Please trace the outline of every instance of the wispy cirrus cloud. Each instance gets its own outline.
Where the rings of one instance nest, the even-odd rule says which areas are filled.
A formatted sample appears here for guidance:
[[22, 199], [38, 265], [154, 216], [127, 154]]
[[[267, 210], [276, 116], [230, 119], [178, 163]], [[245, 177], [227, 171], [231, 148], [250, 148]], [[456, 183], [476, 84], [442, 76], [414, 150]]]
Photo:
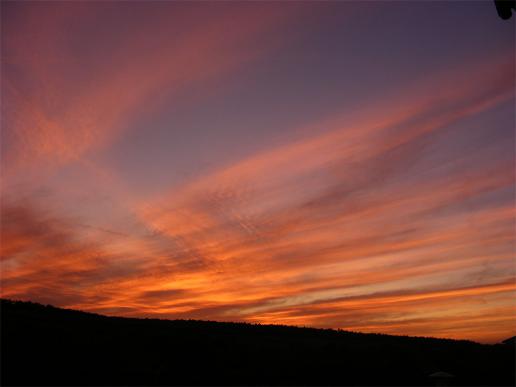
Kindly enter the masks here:
[[[3, 71], [2, 138], [2, 162], [5, 174], [17, 166], [45, 162], [60, 164], [80, 159], [84, 154], [110, 143], [135, 119], [162, 103], [172, 104], [185, 97], [186, 91], [212, 79], [223, 76], [258, 57], [275, 46], [270, 39], [290, 17], [300, 12], [299, 7], [269, 7], [210, 5], [200, 8], [158, 3], [151, 7], [131, 3], [119, 11], [115, 5], [107, 3], [97, 6], [81, 3], [41, 4], [34, 5], [28, 4], [13, 4], [4, 8], [11, 18], [5, 20], [2, 42]], [[111, 23], [118, 23], [114, 34]], [[105, 28], [111, 29], [109, 34], [103, 34]], [[92, 50], [97, 51], [95, 57], [90, 56]], [[116, 15], [118, 19], [114, 21], [110, 18]]]
[[[510, 154], [499, 158], [487, 147], [461, 159], [452, 156], [442, 163], [425, 162], [425, 150], [430, 147], [458, 121], [468, 119], [512, 98], [512, 90], [503, 82], [496, 80], [511, 74], [511, 69], [503, 62], [494, 65], [484, 78], [462, 89], [443, 87], [445, 83], [426, 90], [435, 102], [428, 105], [415, 98], [412, 105], [405, 106], [406, 115], [376, 116], [363, 124], [340, 122], [335, 130], [316, 138], [285, 146], [241, 162], [177, 190], [159, 204], [151, 204], [142, 211], [143, 218], [158, 232], [180, 241], [190, 253], [208, 264], [199, 273], [211, 285], [213, 300], [237, 299], [252, 300], [261, 306], [252, 308], [254, 321], [281, 321], [291, 308], [323, 289], [322, 300], [355, 291], [366, 293], [401, 285], [395, 281], [403, 280], [408, 291], [429, 285], [438, 288], [445, 282], [460, 287], [475, 277], [479, 289], [490, 281], [506, 281], [514, 276], [511, 255], [514, 242], [511, 230], [515, 213], [509, 198], [514, 182], [514, 169]], [[475, 200], [505, 190], [506, 196], [501, 202], [495, 200], [486, 208], [474, 205]], [[478, 158], [492, 157], [472, 171], [468, 168]], [[278, 320], [267, 320], [267, 309], [280, 312]], [[493, 271], [482, 278], [482, 269], [487, 264]], [[507, 284], [501, 292], [513, 292], [514, 288]], [[246, 319], [245, 308], [236, 306], [233, 313], [240, 309]], [[310, 321], [300, 315], [296, 323]], [[471, 202], [471, 208], [460, 208], [465, 202]], [[460, 296], [466, 300], [474, 291]], [[397, 307], [403, 309], [401, 295]], [[224, 296], [216, 293], [217, 285]], [[473, 69], [465, 78], [477, 72]]]
[[[217, 163], [188, 182], [170, 184], [168, 192], [143, 198], [135, 196], [111, 167], [89, 156], [121, 138], [132, 123], [160, 106], [182, 101], [194, 90], [202, 90], [207, 82], [219, 82], [276, 47], [270, 40], [279, 31], [285, 31], [302, 7], [210, 6], [174, 6], [171, 14], [168, 3], [141, 8], [136, 4], [125, 6], [114, 30], [105, 22], [120, 9], [106, 3], [94, 8], [79, 2], [50, 7], [42, 4], [35, 7], [13, 6], [4, 44], [5, 73], [2, 133], [2, 178], [35, 171], [40, 178], [44, 165], [61, 166], [64, 185], [50, 188], [61, 196], [42, 199], [12, 191], [1, 199], [1, 295], [116, 315], [214, 319], [336, 327], [364, 331], [450, 337], [495, 341], [514, 333], [514, 150], [514, 134], [484, 118], [514, 101], [514, 57], [508, 56], [480, 59], [389, 92], [358, 111], [332, 115], [298, 129], [304, 136], [223, 165]], [[89, 187], [113, 195], [103, 205], [98, 195], [64, 204], [57, 197], [79, 197]], [[64, 167], [75, 162], [90, 173], [80, 174]]]

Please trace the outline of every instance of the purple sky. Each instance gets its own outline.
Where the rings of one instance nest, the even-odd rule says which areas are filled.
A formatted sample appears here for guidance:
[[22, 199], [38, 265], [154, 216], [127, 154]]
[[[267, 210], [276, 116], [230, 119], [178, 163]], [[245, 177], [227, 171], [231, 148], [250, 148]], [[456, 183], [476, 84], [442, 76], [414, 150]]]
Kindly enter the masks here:
[[1, 296], [118, 315], [247, 321], [318, 326], [388, 333], [462, 338], [491, 342], [513, 335], [516, 316], [515, 293], [514, 20], [501, 21], [491, 1], [431, 2], [2, 2], [1, 243]]

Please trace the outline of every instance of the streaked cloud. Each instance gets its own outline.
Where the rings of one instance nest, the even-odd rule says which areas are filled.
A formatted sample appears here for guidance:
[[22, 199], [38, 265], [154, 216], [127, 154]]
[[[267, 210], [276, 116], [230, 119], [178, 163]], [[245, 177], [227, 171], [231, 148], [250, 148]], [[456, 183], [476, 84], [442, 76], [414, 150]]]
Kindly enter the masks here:
[[[96, 5], [81, 3], [42, 4], [17, 4], [4, 7], [12, 18], [5, 20], [8, 33], [3, 35], [3, 94], [6, 102], [3, 106], [3, 163], [8, 172], [10, 168], [19, 164], [48, 162], [52, 164], [76, 160], [86, 153], [110, 143], [139, 115], [150, 112], [165, 99], [170, 103], [182, 97], [186, 90], [215, 77], [220, 77], [263, 54], [271, 45], [264, 44], [280, 23], [287, 19], [289, 9], [249, 6], [220, 6], [190, 7], [164, 3], [146, 7], [136, 4], [125, 6], [120, 16], [115, 3]], [[101, 28], [109, 28], [110, 18], [118, 14], [119, 27], [106, 37]], [[94, 24], [99, 24], [100, 31], [89, 28]]]
[[[501, 110], [514, 103], [514, 72], [514, 57], [507, 52], [488, 58], [478, 54], [475, 59], [428, 75], [417, 82], [403, 83], [355, 111], [341, 107], [292, 131], [292, 135], [238, 160], [218, 162], [183, 181], [171, 180], [166, 191], [142, 197], [131, 192], [127, 183], [98, 153], [122, 141], [137, 120], [189, 98], [192, 105], [217, 93], [212, 84], [238, 79], [238, 71], [249, 71], [287, 40], [299, 39], [300, 33], [286, 28], [301, 20], [317, 20], [305, 7], [160, 5], [140, 8], [137, 3], [120, 8], [111, 3], [96, 6], [80, 3], [66, 3], [54, 6], [12, 6], [7, 27], [3, 91], [2, 155], [3, 179], [29, 181], [22, 185], [9, 185], [1, 193], [1, 297], [20, 298], [115, 315], [206, 319], [306, 325], [364, 331], [496, 341], [514, 334], [515, 307], [514, 210], [514, 139], [499, 118]], [[121, 9], [114, 28], [105, 21]], [[34, 193], [46, 185], [50, 186], [45, 196]], [[191, 163], [196, 163], [196, 149], [191, 149]], [[281, 39], [270, 41], [281, 30]]]

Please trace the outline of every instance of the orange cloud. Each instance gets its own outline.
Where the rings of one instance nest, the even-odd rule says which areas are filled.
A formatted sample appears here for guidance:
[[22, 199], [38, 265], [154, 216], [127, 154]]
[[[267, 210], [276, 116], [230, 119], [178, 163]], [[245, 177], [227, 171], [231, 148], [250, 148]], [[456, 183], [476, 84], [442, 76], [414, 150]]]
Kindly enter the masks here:
[[[348, 125], [342, 120], [327, 134], [270, 151], [229, 167], [174, 191], [167, 199], [143, 207], [142, 217], [156, 232], [179, 242], [187, 252], [206, 265], [193, 276], [201, 282], [194, 287], [202, 291], [206, 285], [211, 289], [205, 296], [213, 307], [220, 306], [219, 316], [266, 322], [311, 323], [304, 313], [293, 319], [287, 318], [290, 309], [312, 298], [333, 299], [339, 294], [376, 292], [375, 288], [393, 288], [403, 283], [412, 288], [449, 282], [459, 286], [488, 262], [494, 272], [479, 281], [496, 278], [504, 280], [514, 275], [509, 252], [495, 255], [490, 251], [500, 244], [510, 247], [513, 239], [509, 227], [515, 216], [513, 208], [507, 203], [497, 209], [475, 209], [438, 216], [434, 213], [494, 191], [514, 185], [513, 166], [509, 160], [478, 169], [464, 180], [459, 172], [455, 174], [446, 173], [418, 181], [400, 177], [408, 164], [417, 161], [418, 154], [437, 132], [456, 122], [475, 115], [511, 98], [511, 90], [491, 72], [472, 86], [448, 89], [428, 89], [427, 94], [440, 103], [430, 104], [416, 100], [402, 109], [409, 113], [380, 117]], [[403, 312], [403, 298], [397, 298], [396, 309]], [[231, 299], [236, 306], [228, 310], [225, 306]], [[514, 288], [504, 287], [500, 292], [512, 292]], [[175, 313], [172, 307], [162, 313]], [[361, 305], [366, 309], [370, 306], [361, 300]], [[503, 63], [498, 68], [508, 70]], [[442, 262], [445, 255], [450, 261]]]
[[[475, 117], [513, 98], [512, 89], [499, 78], [511, 70], [504, 59], [475, 66], [458, 76], [448, 74], [385, 103], [365, 109], [354, 117], [338, 117], [312, 126], [315, 136], [260, 153], [179, 187], [171, 187], [171, 192], [132, 208], [145, 235], [125, 235], [78, 227], [70, 228], [59, 216], [38, 210], [29, 203], [3, 202], [2, 215], [8, 219], [2, 229], [2, 296], [43, 300], [74, 308], [119, 315], [199, 318], [338, 327], [357, 330], [476, 339], [485, 342], [514, 334], [514, 203], [485, 197], [514, 187], [514, 166], [510, 160], [496, 158], [469, 168], [477, 156], [486, 158], [494, 153], [488, 146], [442, 162], [428, 161], [427, 149], [438, 142], [439, 135], [451, 133], [453, 125]], [[165, 82], [187, 84], [226, 71], [247, 58], [247, 50], [235, 59], [217, 53], [225, 48], [245, 47], [245, 42], [273, 24], [276, 16], [266, 23], [261, 18], [241, 26], [242, 36], [218, 32], [219, 21], [208, 22], [201, 31], [212, 30], [213, 34], [200, 34], [195, 26], [176, 41], [174, 53], [181, 56], [179, 63], [157, 49], [149, 60], [168, 64], [167, 70], [147, 66], [147, 61], [137, 57], [111, 81], [106, 74], [107, 92], [93, 88], [68, 109], [72, 121], [84, 122], [87, 107], [99, 103], [111, 112], [106, 116], [93, 116], [77, 146], [66, 138], [64, 121], [42, 133], [43, 139], [24, 138], [23, 130], [14, 130], [28, 149], [48, 146], [48, 153], [66, 159], [82, 154], [121, 130], [123, 118]], [[145, 79], [134, 95], [124, 96], [115, 103], [118, 93], [129, 93], [128, 79]], [[112, 61], [123, 63], [126, 53], [122, 47]], [[144, 34], [136, 44], [144, 49], [149, 42]], [[48, 112], [42, 112], [41, 123], [48, 119]], [[204, 74], [206, 62], [210, 63], [208, 74]]]
[[[4, 65], [3, 70], [2, 139], [3, 145], [2, 160], [4, 173], [14, 174], [20, 168], [37, 163], [48, 162], [52, 165], [77, 160], [89, 152], [112, 142], [136, 117], [167, 98], [169, 103], [180, 98], [186, 90], [214, 78], [220, 77], [253, 60], [272, 47], [269, 36], [298, 11], [285, 7], [264, 7], [242, 6], [232, 7], [211, 5], [199, 9], [163, 3], [147, 7], [128, 5], [119, 11], [127, 13], [125, 22], [105, 36], [94, 27], [104, 28], [111, 23], [104, 19], [113, 11], [113, 5], [94, 6], [76, 3], [42, 4], [34, 5], [17, 4], [6, 8], [12, 19], [6, 20], [2, 37]], [[93, 63], [88, 56], [84, 65], [76, 62], [82, 59], [75, 46], [79, 44], [86, 53], [94, 46], [98, 52]]]

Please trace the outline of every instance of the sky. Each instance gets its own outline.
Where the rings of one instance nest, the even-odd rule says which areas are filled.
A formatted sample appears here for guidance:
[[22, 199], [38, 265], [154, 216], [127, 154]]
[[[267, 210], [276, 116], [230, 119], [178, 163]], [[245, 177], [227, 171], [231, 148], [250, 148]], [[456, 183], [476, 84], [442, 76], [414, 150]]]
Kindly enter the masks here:
[[195, 319], [306, 326], [403, 335], [443, 337], [494, 343], [516, 334], [515, 189], [515, 52], [514, 19], [502, 21], [491, 1], [393, 2], [40, 2], [1, 2], [0, 296], [117, 316]]

